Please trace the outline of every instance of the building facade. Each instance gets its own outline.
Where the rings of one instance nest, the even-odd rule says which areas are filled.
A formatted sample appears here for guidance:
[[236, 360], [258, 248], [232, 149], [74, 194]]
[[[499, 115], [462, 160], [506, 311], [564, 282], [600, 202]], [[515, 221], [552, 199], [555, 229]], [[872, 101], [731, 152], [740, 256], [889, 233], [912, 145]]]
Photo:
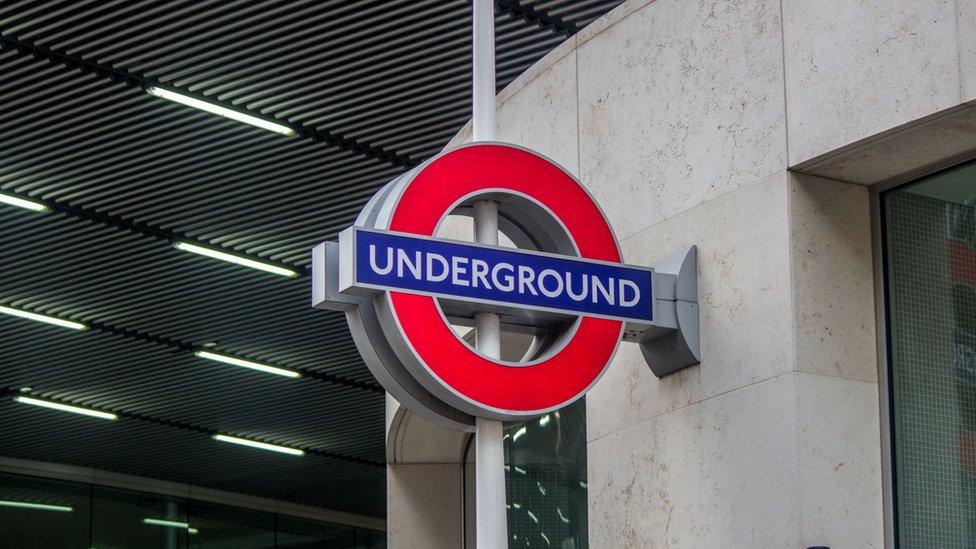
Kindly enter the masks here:
[[[535, 149], [563, 165], [589, 189], [613, 223], [627, 263], [650, 265], [686, 245], [697, 244], [702, 363], [662, 378], [654, 377], [635, 346], [622, 346], [609, 370], [577, 410], [509, 430], [509, 526], [513, 546], [602, 547], [970, 547], [975, 543], [976, 377], [973, 373], [976, 197], [976, 141], [976, 2], [742, 0], [738, 1], [630, 0], [583, 29], [502, 90], [497, 99], [498, 139]], [[468, 436], [429, 425], [388, 399], [388, 540], [392, 548], [473, 546]], [[464, 129], [453, 143], [471, 139]]]

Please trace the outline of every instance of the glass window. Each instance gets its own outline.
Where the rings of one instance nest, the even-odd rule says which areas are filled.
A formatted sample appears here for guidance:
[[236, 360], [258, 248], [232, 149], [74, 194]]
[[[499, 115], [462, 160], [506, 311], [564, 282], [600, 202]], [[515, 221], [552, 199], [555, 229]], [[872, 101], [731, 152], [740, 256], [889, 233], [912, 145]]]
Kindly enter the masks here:
[[0, 547], [31, 549], [125, 549], [137, 547], [141, 549], [195, 549], [200, 548], [269, 549], [277, 547], [295, 548], [386, 549], [386, 533], [260, 511], [148, 493], [16, 475], [0, 474]]
[[123, 549], [133, 547], [148, 549], [180, 549], [188, 547], [188, 537], [197, 534], [196, 525], [190, 524], [186, 512], [185, 500], [165, 497], [144, 493], [100, 487], [94, 487], [92, 501], [92, 547], [99, 549]]
[[196, 501], [190, 501], [188, 505], [188, 523], [192, 529], [187, 537], [190, 549], [207, 548], [263, 549], [275, 547], [275, 518], [273, 514]]
[[381, 532], [357, 528], [355, 531], [355, 549], [386, 549], [387, 545], [385, 532]]
[[585, 405], [582, 399], [567, 407], [508, 430], [505, 447], [507, 466], [506, 481], [510, 547], [540, 546], [564, 549], [579, 549], [587, 547], [587, 518]]
[[[587, 511], [585, 401], [581, 399], [575, 403], [560, 410], [507, 429], [505, 436], [506, 476], [509, 547], [549, 547], [561, 549], [583, 549], [587, 547]], [[474, 450], [472, 441], [467, 452], [465, 472], [465, 539], [468, 547], [474, 547], [475, 529]]]
[[280, 516], [278, 523], [278, 546], [299, 549], [312, 549], [324, 547], [334, 547], [338, 549], [354, 548], [354, 528], [347, 526], [328, 524], [297, 518]]
[[86, 485], [0, 474], [0, 546], [26, 549], [73, 548], [88, 549], [90, 540], [90, 487]]
[[976, 512], [974, 508], [976, 480], [976, 164], [968, 164], [883, 195], [889, 338], [891, 407], [897, 536], [901, 547], [976, 547]]

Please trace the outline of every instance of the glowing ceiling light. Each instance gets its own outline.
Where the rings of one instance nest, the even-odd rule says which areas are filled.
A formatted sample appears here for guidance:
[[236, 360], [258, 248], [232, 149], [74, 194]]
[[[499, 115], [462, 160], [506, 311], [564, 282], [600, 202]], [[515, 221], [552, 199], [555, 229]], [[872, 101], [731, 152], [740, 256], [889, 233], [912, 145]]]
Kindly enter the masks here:
[[65, 320], [55, 317], [26, 311], [4, 306], [0, 306], [0, 313], [21, 318], [27, 319], [54, 325], [61, 327], [78, 330], [83, 330], [87, 327], [82, 323]]
[[540, 536], [543, 538], [547, 545], [551, 545], [549, 538], [545, 535], [545, 533], [540, 532]]
[[300, 456], [304, 455], [304, 451], [299, 449], [259, 442], [247, 439], [218, 434], [212, 437], [216, 440], [265, 450], [283, 453], [291, 455]]
[[527, 430], [528, 429], [524, 426], [523, 426], [516, 431], [512, 437], [513, 442], [518, 440], [521, 437], [526, 434]]
[[557, 513], [560, 519], [563, 523], [570, 523], [570, 519], [564, 515], [559, 507], [557, 507]]
[[25, 209], [37, 212], [43, 212], [48, 210], [47, 206], [42, 203], [17, 197], [4, 193], [0, 193], [0, 203]]
[[539, 521], [535, 514], [532, 511], [528, 510], [526, 512], [529, 517], [536, 523], [540, 522]]
[[541, 426], [546, 426], [550, 421], [550, 416], [551, 415], [547, 414], [546, 415], [541, 418], [540, 417], [539, 424]]
[[115, 420], [119, 417], [116, 414], [105, 412], [44, 400], [22, 395], [13, 397], [15, 401], [22, 403], [51, 409], [99, 418], [102, 419]]
[[196, 351], [195, 355], [201, 358], [250, 369], [291, 378], [300, 378], [302, 373], [273, 366], [207, 351]]
[[282, 276], [290, 277], [294, 277], [298, 275], [297, 271], [275, 265], [232, 254], [206, 247], [184, 242], [175, 242], [174, 247], [180, 250], [235, 264], [270, 273]]
[[144, 518], [142, 523], [153, 525], [185, 529], [189, 529], [190, 527], [188, 523], [184, 522], [160, 519], [148, 518]]
[[186, 95], [158, 87], [153, 85], [145, 91], [151, 95], [217, 115], [287, 136], [292, 136], [296, 134], [295, 130], [287, 126], [273, 122], [205, 101]]
[[63, 512], [72, 512], [73, 508], [69, 506], [52, 505], [19, 501], [10, 501], [0, 500], [0, 507], [6, 507], [30, 509]]

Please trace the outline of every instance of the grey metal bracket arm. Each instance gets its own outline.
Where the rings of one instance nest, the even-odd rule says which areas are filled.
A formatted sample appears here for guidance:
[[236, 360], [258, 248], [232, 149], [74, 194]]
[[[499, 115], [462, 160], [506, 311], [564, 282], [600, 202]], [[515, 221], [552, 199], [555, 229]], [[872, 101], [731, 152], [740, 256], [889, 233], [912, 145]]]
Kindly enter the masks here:
[[648, 325], [627, 324], [623, 341], [638, 343], [644, 358], [655, 375], [661, 377], [700, 362], [700, 339], [697, 280], [697, 250], [695, 246], [691, 246], [657, 263], [654, 267], [655, 305], [655, 323]]

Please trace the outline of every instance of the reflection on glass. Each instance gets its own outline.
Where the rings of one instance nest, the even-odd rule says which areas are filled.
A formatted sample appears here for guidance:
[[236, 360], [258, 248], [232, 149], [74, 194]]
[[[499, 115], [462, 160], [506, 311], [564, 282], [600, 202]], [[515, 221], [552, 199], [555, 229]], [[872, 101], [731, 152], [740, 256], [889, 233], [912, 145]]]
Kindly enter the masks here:
[[[506, 472], [506, 487], [509, 548], [536, 547], [566, 549], [583, 549], [587, 547], [587, 496], [586, 473], [585, 403], [582, 399], [568, 407], [507, 429], [505, 437]], [[467, 449], [464, 481], [465, 515], [465, 541], [468, 547], [473, 547], [475, 542], [475, 483], [474, 450], [472, 441]]]
[[87, 549], [89, 540], [89, 507], [90, 495], [88, 486], [73, 484], [67, 485], [54, 481], [7, 475], [0, 475], [0, 546], [30, 549], [65, 548]]
[[185, 500], [102, 487], [94, 487], [92, 493], [92, 546], [101, 549], [120, 549], [134, 547], [149, 549], [175, 549], [187, 547], [190, 526], [186, 511]]
[[387, 546], [385, 533], [370, 530], [356, 529], [355, 532], [356, 541], [355, 545], [355, 549], [386, 549]]
[[0, 474], [0, 548], [37, 549], [120, 549], [124, 548], [195, 549], [258, 549], [289, 548], [382, 549], [386, 548], [386, 533], [242, 508], [133, 491], [14, 475]]
[[291, 517], [279, 517], [278, 526], [278, 536], [279, 546], [298, 549], [310, 549], [324, 547], [354, 548], [354, 533], [352, 528], [338, 525], [327, 524]]
[[581, 549], [587, 547], [585, 403], [581, 400], [557, 412], [545, 415], [508, 431], [512, 436], [506, 438], [507, 483], [509, 547], [553, 547], [561, 549]]
[[272, 514], [196, 501], [190, 501], [188, 511], [188, 521], [191, 528], [188, 540], [190, 549], [205, 548], [263, 549], [275, 547], [275, 520]]

